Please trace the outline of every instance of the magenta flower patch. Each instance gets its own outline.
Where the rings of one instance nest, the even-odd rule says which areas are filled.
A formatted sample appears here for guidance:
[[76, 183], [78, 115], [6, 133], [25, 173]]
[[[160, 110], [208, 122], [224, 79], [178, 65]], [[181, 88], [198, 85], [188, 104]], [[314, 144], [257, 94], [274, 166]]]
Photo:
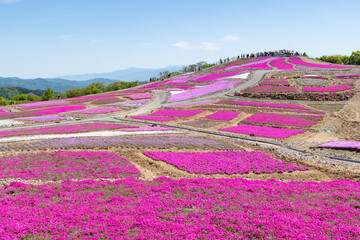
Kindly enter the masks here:
[[149, 93], [145, 93], [143, 94], [139, 94], [125, 95], [125, 97], [130, 98], [134, 100], [141, 99], [151, 98], [152, 96], [153, 95]]
[[205, 116], [204, 118], [217, 120], [228, 121], [232, 120], [238, 116], [241, 112], [235, 111], [218, 111], [210, 115]]
[[126, 179], [113, 182], [93, 181], [69, 181], [40, 185], [29, 185], [15, 182], [0, 188], [0, 210], [1, 234], [4, 239], [24, 239], [33, 237], [39, 239], [241, 239], [359, 239], [359, 221], [360, 182], [348, 180], [317, 182], [305, 182], [297, 181], [285, 182], [276, 180], [254, 181], [243, 179], [171, 179], [163, 177], [149, 181], [134, 179]]
[[113, 153], [107, 152], [90, 152], [82, 151], [76, 152], [58, 151], [56, 152], [46, 152], [31, 154], [26, 154], [11, 156], [4, 156], [0, 157], [0, 178], [10, 178], [52, 180], [85, 179], [108, 178], [115, 178], [138, 177], [140, 173], [129, 161]]
[[306, 66], [310, 67], [319, 68], [352, 68], [354, 67], [338, 65], [321, 64], [317, 64], [306, 62], [302, 60], [298, 57], [292, 57], [290, 58], [289, 58], [288, 62], [294, 64]]
[[279, 86], [265, 85], [263, 86], [247, 88], [241, 92], [252, 93], [284, 93], [293, 92], [297, 92], [297, 90], [295, 87], [285, 86]]
[[[240, 105], [245, 106], [260, 107], [279, 108], [295, 109], [310, 110], [310, 109], [297, 105], [291, 104], [273, 103], [259, 102], [255, 102], [237, 101], [231, 101], [233, 102], [229, 102], [229, 104]], [[223, 104], [223, 102], [219, 102], [216, 104]]]
[[64, 112], [74, 111], [79, 110], [86, 109], [86, 107], [84, 106], [58, 106], [60, 107], [56, 107], [44, 108], [40, 110], [36, 111], [31, 114], [36, 115], [45, 115], [56, 114]]
[[276, 67], [281, 70], [295, 70], [292, 64], [287, 63], [285, 58], [279, 58], [281, 59], [276, 59], [271, 61], [270, 64], [271, 66]]
[[248, 125], [244, 124], [240, 124], [240, 125], [233, 127], [223, 128], [218, 130], [232, 132], [236, 133], [247, 134], [249, 135], [252, 134], [255, 136], [280, 139], [291, 137], [291, 136], [306, 132], [305, 130], [289, 129], [279, 128], [260, 126]]
[[355, 86], [345, 85], [334, 85], [336, 86], [322, 87], [303, 87], [303, 91], [310, 92], [335, 92], [349, 90], [355, 88]]
[[131, 116], [131, 118], [144, 120], [157, 121], [169, 121], [176, 120], [176, 118], [165, 117], [151, 116], [145, 116], [147, 115], [143, 116], [141, 115], [139, 116]]
[[252, 151], [248, 152], [244, 151], [224, 151], [222, 152], [142, 152], [147, 156], [155, 160], [159, 160], [175, 166], [182, 170], [197, 174], [215, 174], [220, 173], [231, 174], [240, 174], [253, 172], [258, 174], [265, 173], [272, 173], [276, 172], [280, 173], [285, 172], [291, 172], [297, 170], [308, 170], [308, 168], [299, 167], [292, 164], [275, 159], [268, 155], [261, 152]]
[[307, 127], [311, 126], [315, 124], [315, 122], [301, 118], [296, 117], [292, 117], [281, 114], [271, 113], [262, 113], [262, 112], [254, 115], [243, 120], [245, 122], [259, 123], [275, 125], [280, 126], [290, 126]]
[[206, 110], [186, 110], [166, 109], [162, 109], [164, 110], [159, 110], [149, 115], [156, 116], [174, 117], [191, 117], [196, 115], [205, 111]]
[[101, 114], [113, 112], [117, 111], [121, 111], [122, 109], [114, 107], [96, 107], [98, 108], [93, 108], [80, 111], [74, 113], [85, 114]]

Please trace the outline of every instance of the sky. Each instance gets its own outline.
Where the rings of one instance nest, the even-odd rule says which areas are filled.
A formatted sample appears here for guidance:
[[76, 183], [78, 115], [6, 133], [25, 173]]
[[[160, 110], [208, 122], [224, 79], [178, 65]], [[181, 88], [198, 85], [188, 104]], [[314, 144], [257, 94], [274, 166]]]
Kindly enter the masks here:
[[222, 58], [238, 56], [238, 54], [281, 49], [288, 49], [306, 53], [312, 57], [335, 54], [350, 55], [352, 51], [360, 50], [360, 18], [358, 17], [360, 6], [360, 0], [259, 0], [255, 1], [241, 0], [131, 0], [0, 0], [0, 77], [20, 77], [24, 78], [53, 77], [66, 75], [116, 71], [130, 67], [149, 68], [159, 68], [171, 65], [188, 65], [202, 61], [215, 62]]

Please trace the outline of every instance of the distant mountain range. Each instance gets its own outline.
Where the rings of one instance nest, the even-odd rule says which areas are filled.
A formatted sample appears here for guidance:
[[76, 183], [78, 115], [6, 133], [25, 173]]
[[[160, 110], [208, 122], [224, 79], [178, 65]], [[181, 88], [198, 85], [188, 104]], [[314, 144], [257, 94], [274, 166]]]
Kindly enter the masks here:
[[24, 79], [19, 78], [15, 77], [8, 77], [6, 78], [0, 77], [0, 87], [19, 87], [28, 89], [33, 90], [44, 90], [48, 87], [53, 88], [55, 92], [59, 92], [64, 93], [67, 89], [76, 88], [84, 88], [94, 82], [102, 82], [107, 85], [114, 82], [119, 81], [148, 81], [151, 77], [155, 77], [161, 72], [168, 71], [170, 72], [179, 70], [183, 67], [179, 65], [177, 66], [170, 66], [163, 68], [157, 69], [135, 68], [130, 68], [106, 73], [102, 73], [84, 74], [78, 75], [64, 76], [56, 78], [46, 78]]
[[0, 77], [0, 87], [19, 87], [28, 89], [33, 90], [37, 89], [44, 90], [48, 87], [53, 88], [55, 92], [60, 92], [64, 93], [67, 89], [74, 88], [84, 88], [94, 82], [102, 82], [107, 85], [114, 82], [118, 80], [105, 79], [101, 78], [97, 79], [93, 79], [85, 81], [79, 81], [69, 80], [58, 78], [49, 79], [47, 78], [25, 79], [17, 78], [18, 77], [4, 78]]
[[121, 70], [119, 70], [111, 72], [100, 73], [84, 74], [74, 75], [60, 76], [59, 78], [65, 79], [72, 80], [82, 81], [97, 78], [101, 78], [112, 79], [122, 81], [133, 81], [137, 80], [142, 81], [147, 81], [151, 78], [149, 77], [154, 77], [158, 75], [159, 72], [170, 71], [168, 72], [176, 71], [180, 70], [183, 66], [181, 65], [178, 65], [174, 66], [169, 66], [162, 68], [157, 69], [137, 68], [134, 67]]

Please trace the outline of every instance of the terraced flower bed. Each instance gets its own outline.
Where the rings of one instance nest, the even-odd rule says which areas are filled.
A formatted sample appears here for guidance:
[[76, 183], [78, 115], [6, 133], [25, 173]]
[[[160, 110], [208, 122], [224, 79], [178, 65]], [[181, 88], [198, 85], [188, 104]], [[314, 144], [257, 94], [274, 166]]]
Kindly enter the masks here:
[[58, 116], [55, 115], [51, 116], [47, 116], [31, 117], [19, 119], [22, 120], [26, 121], [41, 122], [46, 122], [57, 121], [66, 120], [70, 118], [71, 117], [62, 116]]
[[152, 94], [148, 93], [142, 93], [144, 94], [139, 94], [125, 95], [125, 97], [130, 98], [134, 100], [142, 99], [151, 98], [152, 96]]
[[220, 91], [233, 88], [235, 86], [241, 83], [241, 81], [218, 81], [216, 82], [205, 86], [201, 86], [197, 88], [185, 91], [185, 92], [174, 94], [172, 94], [168, 101], [169, 102], [175, 102], [189, 99], [198, 98], [198, 97], [206, 95]]
[[156, 116], [174, 117], [191, 117], [196, 115], [205, 111], [206, 110], [185, 110], [161, 109], [163, 110], [159, 110], [149, 115]]
[[266, 173], [272, 173], [276, 172], [280, 173], [285, 172], [291, 172], [297, 170], [308, 170], [308, 168], [299, 167], [292, 164], [275, 159], [268, 155], [261, 152], [252, 151], [248, 152], [244, 151], [223, 151], [221, 152], [142, 152], [147, 156], [155, 160], [162, 161], [175, 166], [180, 169], [195, 174], [215, 174], [219, 173], [226, 174], [241, 174], [253, 172], [257, 174]]
[[163, 177], [150, 181], [126, 179], [113, 182], [91, 181], [69, 181], [40, 185], [28, 185], [14, 182], [0, 189], [0, 211], [1, 233], [9, 239], [33, 238], [52, 239], [59, 238], [72, 239], [186, 239], [190, 236], [195, 239], [265, 239], [269, 237], [276, 239], [357, 239], [359, 235], [359, 223], [360, 182], [347, 180], [324, 182], [283, 182], [275, 180], [261, 181], [253, 181], [242, 179], [183, 179], [175, 180]]
[[122, 109], [114, 107], [96, 107], [98, 108], [93, 108], [80, 111], [75, 112], [73, 113], [80, 114], [103, 114], [117, 111], [121, 111]]
[[354, 86], [346, 85], [334, 85], [336, 86], [322, 87], [303, 87], [303, 89], [301, 90], [308, 92], [333, 92], [344, 91], [356, 88]]
[[34, 142], [30, 142], [19, 144], [9, 143], [11, 144], [0, 144], [0, 150], [3, 151], [37, 149], [41, 150], [46, 149], [71, 149], [75, 148], [92, 149], [106, 149], [114, 147], [129, 148], [155, 148], [166, 149], [174, 147], [181, 149], [181, 148], [190, 149], [196, 148], [222, 150], [229, 150], [238, 149], [239, 147], [219, 139], [215, 140], [208, 138], [186, 136], [188, 137], [176, 136], [168, 136], [160, 135], [156, 136], [142, 135], [143, 136], [121, 137], [82, 137], [66, 139], [52, 139], [42, 140]]
[[53, 181], [75, 179], [87, 179], [110, 178], [120, 178], [137, 177], [140, 175], [140, 171], [133, 166], [127, 159], [121, 157], [116, 154], [108, 152], [92, 152], [80, 151], [78, 152], [59, 151], [55, 152], [43, 152], [32, 154], [25, 154], [9, 156], [0, 156], [0, 178], [16, 178], [30, 180], [49, 180]]
[[93, 104], [99, 105], [106, 104], [121, 102], [123, 102], [123, 100], [119, 100], [119, 98], [115, 97], [106, 97], [108, 98], [98, 99], [97, 99], [91, 102]]
[[288, 62], [294, 64], [306, 66], [316, 68], [353, 68], [349, 66], [336, 65], [322, 64], [317, 64], [306, 62], [301, 59], [298, 57], [292, 57], [290, 58], [289, 58]]
[[198, 82], [206, 82], [220, 80], [225, 79], [232, 76], [243, 73], [246, 71], [236, 71], [232, 72], [227, 72], [211, 74], [198, 77], [191, 81]]
[[0, 131], [0, 136], [4, 137], [5, 136], [12, 136], [33, 135], [45, 134], [64, 133], [75, 133], [92, 131], [109, 129], [132, 128], [137, 128], [137, 126], [124, 125], [118, 124], [95, 123], [84, 123], [80, 124], [76, 124], [56, 126], [45, 127], [39, 128], [23, 129], [4, 131]]
[[224, 121], [228, 121], [232, 120], [238, 116], [241, 112], [235, 111], [218, 111], [210, 115], [205, 116], [204, 118], [218, 120]]
[[279, 128], [260, 126], [248, 125], [244, 124], [240, 124], [240, 125], [233, 127], [223, 128], [218, 130], [250, 135], [251, 135], [268, 138], [284, 139], [298, 134], [306, 132], [305, 130], [291, 129]]
[[290, 86], [288, 81], [286, 80], [268, 80], [266, 79], [258, 84], [261, 85], [259, 86], [266, 85], [281, 86]]
[[242, 93], [284, 93], [295, 92], [299, 91], [294, 87], [286, 86], [275, 86], [267, 85], [265, 86], [261, 86], [248, 88], [242, 91]]
[[305, 127], [309, 127], [315, 124], [317, 122], [315, 122], [301, 118], [295, 117], [291, 117], [283, 114], [269, 113], [262, 113], [262, 112], [254, 115], [243, 120], [245, 122], [258, 123], [274, 125], [279, 126], [290, 126]]
[[228, 104], [246, 106], [257, 107], [276, 108], [294, 109], [307, 110], [311, 110], [307, 108], [302, 106], [291, 104], [273, 103], [259, 102], [255, 102], [237, 101], [220, 101], [215, 104]]
[[[240, 65], [237, 67], [236, 68], [237, 69], [259, 69], [272, 70], [273, 68], [269, 66], [268, 66], [267, 62], [263, 62], [265, 63], [261, 63], [249, 65], [248, 66]], [[231, 69], [234, 69], [236, 69], [234, 68], [232, 68]], [[229, 67], [229, 69], [226, 70], [229, 70], [230, 69]]]
[[322, 148], [332, 148], [347, 149], [351, 149], [360, 150], [360, 142], [352, 141], [331, 141], [333, 142], [328, 142], [320, 145], [317, 147]]
[[295, 70], [293, 66], [293, 65], [288, 63], [285, 58], [278, 58], [280, 59], [275, 59], [270, 62], [270, 65], [277, 68], [281, 70]]

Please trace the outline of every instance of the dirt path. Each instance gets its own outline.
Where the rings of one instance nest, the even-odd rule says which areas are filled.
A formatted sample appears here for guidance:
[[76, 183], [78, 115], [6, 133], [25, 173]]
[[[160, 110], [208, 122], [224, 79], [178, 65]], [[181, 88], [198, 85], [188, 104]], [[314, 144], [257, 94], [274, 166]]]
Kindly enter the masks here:
[[162, 90], [155, 90], [151, 92], [153, 93], [153, 96], [152, 98], [149, 102], [144, 104], [138, 108], [131, 111], [126, 115], [130, 116], [139, 115], [143, 115], [149, 112], [154, 109], [159, 108], [163, 105], [161, 104], [166, 101], [169, 95], [168, 91]]

